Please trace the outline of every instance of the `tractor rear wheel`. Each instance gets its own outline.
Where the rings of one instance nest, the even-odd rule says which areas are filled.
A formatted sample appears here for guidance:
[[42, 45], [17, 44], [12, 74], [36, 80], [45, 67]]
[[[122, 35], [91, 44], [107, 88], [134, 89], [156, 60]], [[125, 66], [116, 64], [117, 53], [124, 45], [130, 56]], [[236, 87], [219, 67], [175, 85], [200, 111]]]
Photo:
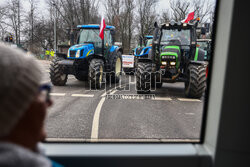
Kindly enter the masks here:
[[151, 77], [152, 67], [152, 63], [138, 63], [138, 67], [136, 73], [136, 83], [137, 93], [148, 93], [150, 92], [151, 84]]
[[104, 70], [104, 61], [101, 59], [93, 59], [90, 61], [89, 68], [88, 77], [89, 85], [91, 88], [96, 89], [101, 88], [103, 80]]
[[64, 86], [66, 84], [68, 77], [68, 75], [63, 73], [64, 68], [63, 66], [58, 64], [58, 62], [62, 59], [58, 58], [55, 58], [52, 62], [50, 66], [50, 78], [53, 85], [58, 86]]
[[189, 65], [187, 75], [187, 80], [185, 83], [185, 94], [187, 97], [194, 98], [201, 98], [204, 92], [205, 92], [206, 86], [206, 69], [204, 65], [191, 65], [193, 64]]
[[118, 83], [120, 81], [122, 69], [122, 56], [121, 52], [118, 52], [116, 58], [114, 59], [113, 68], [112, 68], [114, 72], [111, 76], [111, 83]]

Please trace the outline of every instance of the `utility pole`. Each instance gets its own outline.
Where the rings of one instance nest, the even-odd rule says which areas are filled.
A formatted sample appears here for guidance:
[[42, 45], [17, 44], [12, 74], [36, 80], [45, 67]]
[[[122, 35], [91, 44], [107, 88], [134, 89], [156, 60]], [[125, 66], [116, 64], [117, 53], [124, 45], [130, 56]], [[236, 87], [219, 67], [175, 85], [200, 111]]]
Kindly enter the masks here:
[[21, 45], [20, 44], [20, 35], [21, 37], [20, 32], [20, 0], [18, 0], [18, 39], [17, 44]]
[[30, 5], [31, 9], [30, 21], [31, 27], [31, 35], [30, 33], [31, 37], [31, 42], [30, 47], [31, 45], [31, 50], [33, 53], [33, 48], [34, 36], [33, 38], [34, 34], [34, 1], [32, 0], [30, 0], [30, 3], [31, 7]]
[[56, 5], [57, 4], [53, 3], [54, 9], [54, 53], [56, 53], [57, 47], [57, 35], [56, 32], [57, 34], [56, 29], [56, 25], [57, 27], [56, 22]]

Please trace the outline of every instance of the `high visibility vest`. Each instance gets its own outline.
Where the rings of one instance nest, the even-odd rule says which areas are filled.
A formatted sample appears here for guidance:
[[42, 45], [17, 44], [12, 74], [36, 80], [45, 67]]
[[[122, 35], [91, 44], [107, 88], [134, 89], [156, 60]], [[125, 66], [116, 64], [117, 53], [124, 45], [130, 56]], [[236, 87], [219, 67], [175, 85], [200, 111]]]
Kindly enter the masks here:
[[54, 51], [52, 51], [46, 50], [45, 53], [45, 55], [49, 55], [53, 57], [54, 55]]

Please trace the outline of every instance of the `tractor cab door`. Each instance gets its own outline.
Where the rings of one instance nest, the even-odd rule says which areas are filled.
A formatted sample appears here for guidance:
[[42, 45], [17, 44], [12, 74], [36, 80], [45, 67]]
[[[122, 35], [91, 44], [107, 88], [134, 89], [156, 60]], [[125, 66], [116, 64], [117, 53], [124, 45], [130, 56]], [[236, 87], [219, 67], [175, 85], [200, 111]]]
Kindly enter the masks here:
[[105, 56], [106, 60], [109, 60], [110, 59], [109, 55], [110, 57], [110, 50], [113, 44], [112, 38], [111, 34], [109, 30], [105, 30], [104, 35], [104, 58]]

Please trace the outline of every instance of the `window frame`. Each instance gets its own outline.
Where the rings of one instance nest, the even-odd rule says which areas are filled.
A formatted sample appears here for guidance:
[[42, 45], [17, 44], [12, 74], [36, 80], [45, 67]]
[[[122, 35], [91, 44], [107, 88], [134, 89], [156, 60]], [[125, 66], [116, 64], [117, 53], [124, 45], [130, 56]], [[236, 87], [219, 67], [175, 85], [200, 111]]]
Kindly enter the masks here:
[[227, 61], [229, 46], [234, 5], [234, 0], [217, 0], [216, 11], [216, 20], [214, 24], [214, 30], [215, 32], [213, 36], [212, 50], [211, 68], [209, 68], [208, 93], [208, 99], [205, 101], [201, 135], [201, 143], [196, 144], [188, 143], [186, 144], [182, 143], [178, 144], [176, 143], [172, 144], [168, 143], [152, 143], [148, 144], [144, 143], [96, 143], [43, 143], [46, 155], [53, 159], [63, 163], [64, 164], [73, 163], [73, 166], [83, 164], [83, 160], [88, 160], [85, 164], [98, 162], [95, 160], [99, 160], [105, 164], [112, 164], [116, 159], [120, 160], [120, 166], [124, 166], [133, 162], [133, 166], [138, 166], [139, 159], [141, 163], [140, 165], [149, 166], [151, 162], [157, 164], [164, 162], [164, 165], [184, 166], [210, 166], [215, 155], [220, 120], [221, 108], [223, 97], [223, 90], [225, 79]]

